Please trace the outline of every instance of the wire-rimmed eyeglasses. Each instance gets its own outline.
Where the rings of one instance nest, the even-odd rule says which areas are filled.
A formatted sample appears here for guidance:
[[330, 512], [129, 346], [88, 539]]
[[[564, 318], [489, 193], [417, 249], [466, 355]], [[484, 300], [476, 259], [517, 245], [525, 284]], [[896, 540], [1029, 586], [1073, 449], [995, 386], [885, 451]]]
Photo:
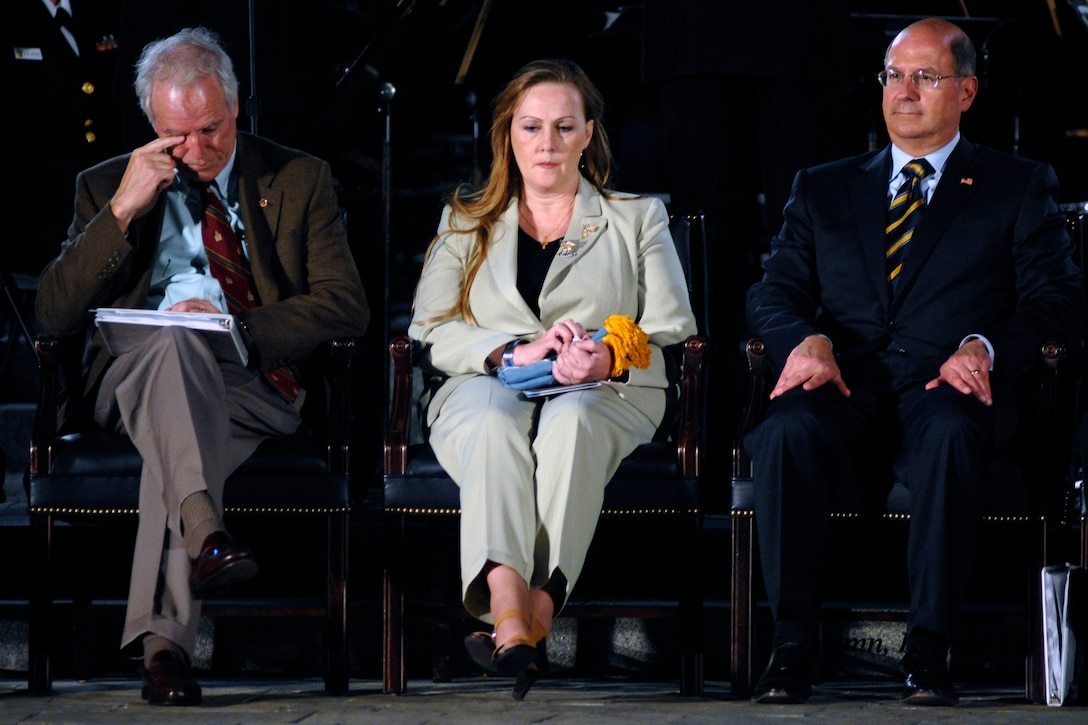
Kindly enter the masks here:
[[923, 70], [918, 70], [910, 74], [905, 74], [893, 69], [886, 69], [876, 74], [877, 79], [881, 86], [887, 86], [898, 87], [902, 85], [905, 79], [909, 77], [915, 87], [921, 89], [937, 89], [941, 80], [952, 78], [958, 79], [965, 76], [958, 74], [940, 75]]

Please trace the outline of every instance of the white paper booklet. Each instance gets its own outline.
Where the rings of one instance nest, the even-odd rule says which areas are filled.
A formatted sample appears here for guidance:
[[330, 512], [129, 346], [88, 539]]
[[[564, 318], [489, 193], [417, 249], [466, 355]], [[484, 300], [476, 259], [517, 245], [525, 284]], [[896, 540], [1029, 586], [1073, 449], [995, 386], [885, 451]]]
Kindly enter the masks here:
[[216, 313], [174, 312], [119, 308], [97, 308], [95, 312], [95, 323], [101, 331], [108, 350], [114, 356], [122, 354], [136, 347], [153, 328], [167, 326], [180, 326], [203, 332], [218, 360], [248, 364], [248, 354], [237, 320], [233, 315]]

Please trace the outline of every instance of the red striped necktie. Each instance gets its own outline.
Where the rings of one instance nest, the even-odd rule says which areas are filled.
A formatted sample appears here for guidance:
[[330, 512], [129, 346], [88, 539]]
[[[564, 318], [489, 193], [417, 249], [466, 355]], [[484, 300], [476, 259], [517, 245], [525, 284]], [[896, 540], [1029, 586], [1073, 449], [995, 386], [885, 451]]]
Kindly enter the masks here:
[[[260, 304], [249, 264], [244, 255], [240, 239], [230, 224], [224, 207], [217, 194], [206, 185], [200, 185], [205, 209], [202, 230], [203, 241], [212, 275], [219, 281], [228, 305], [228, 311], [237, 316], [241, 311], [253, 308]], [[294, 401], [299, 395], [300, 387], [294, 375], [287, 366], [264, 372], [265, 378], [289, 401]]]

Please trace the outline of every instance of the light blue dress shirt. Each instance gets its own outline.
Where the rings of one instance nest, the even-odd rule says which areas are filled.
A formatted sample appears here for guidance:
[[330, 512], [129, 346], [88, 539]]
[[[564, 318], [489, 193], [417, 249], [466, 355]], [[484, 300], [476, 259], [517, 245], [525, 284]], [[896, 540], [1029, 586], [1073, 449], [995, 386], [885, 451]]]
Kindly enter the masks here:
[[[928, 205], [934, 190], [941, 178], [945, 164], [960, 139], [961, 134], [957, 133], [950, 143], [940, 149], [924, 156], [936, 172], [922, 180], [923, 188]], [[893, 144], [891, 148], [892, 160], [892, 166], [888, 196], [889, 202], [900, 187], [906, 180], [906, 176], [901, 172], [902, 168], [914, 158], [898, 148]]]
[[[163, 310], [181, 301], [197, 298], [209, 301], [224, 313], [229, 311], [219, 283], [211, 274], [203, 243], [202, 226], [204, 212], [198, 186], [175, 171], [175, 181], [166, 191], [166, 205], [161, 236], [153, 268], [147, 305], [149, 309]], [[243, 254], [248, 255], [237, 197], [237, 179], [232, 176], [237, 148], [211, 186], [223, 202], [230, 223], [242, 242]]]

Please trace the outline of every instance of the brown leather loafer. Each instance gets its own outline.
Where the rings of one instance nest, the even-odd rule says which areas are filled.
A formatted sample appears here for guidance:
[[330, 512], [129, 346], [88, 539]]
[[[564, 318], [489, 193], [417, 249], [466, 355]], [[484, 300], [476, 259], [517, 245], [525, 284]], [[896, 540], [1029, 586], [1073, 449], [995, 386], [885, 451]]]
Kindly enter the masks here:
[[197, 600], [225, 592], [230, 585], [251, 579], [257, 575], [257, 563], [253, 555], [248, 549], [235, 545], [230, 536], [224, 531], [210, 533], [203, 543], [199, 556], [193, 560], [189, 580], [192, 596]]
[[167, 649], [156, 653], [144, 668], [142, 697], [152, 705], [196, 705], [201, 703], [202, 699], [201, 687], [194, 680], [184, 656], [178, 652]]

